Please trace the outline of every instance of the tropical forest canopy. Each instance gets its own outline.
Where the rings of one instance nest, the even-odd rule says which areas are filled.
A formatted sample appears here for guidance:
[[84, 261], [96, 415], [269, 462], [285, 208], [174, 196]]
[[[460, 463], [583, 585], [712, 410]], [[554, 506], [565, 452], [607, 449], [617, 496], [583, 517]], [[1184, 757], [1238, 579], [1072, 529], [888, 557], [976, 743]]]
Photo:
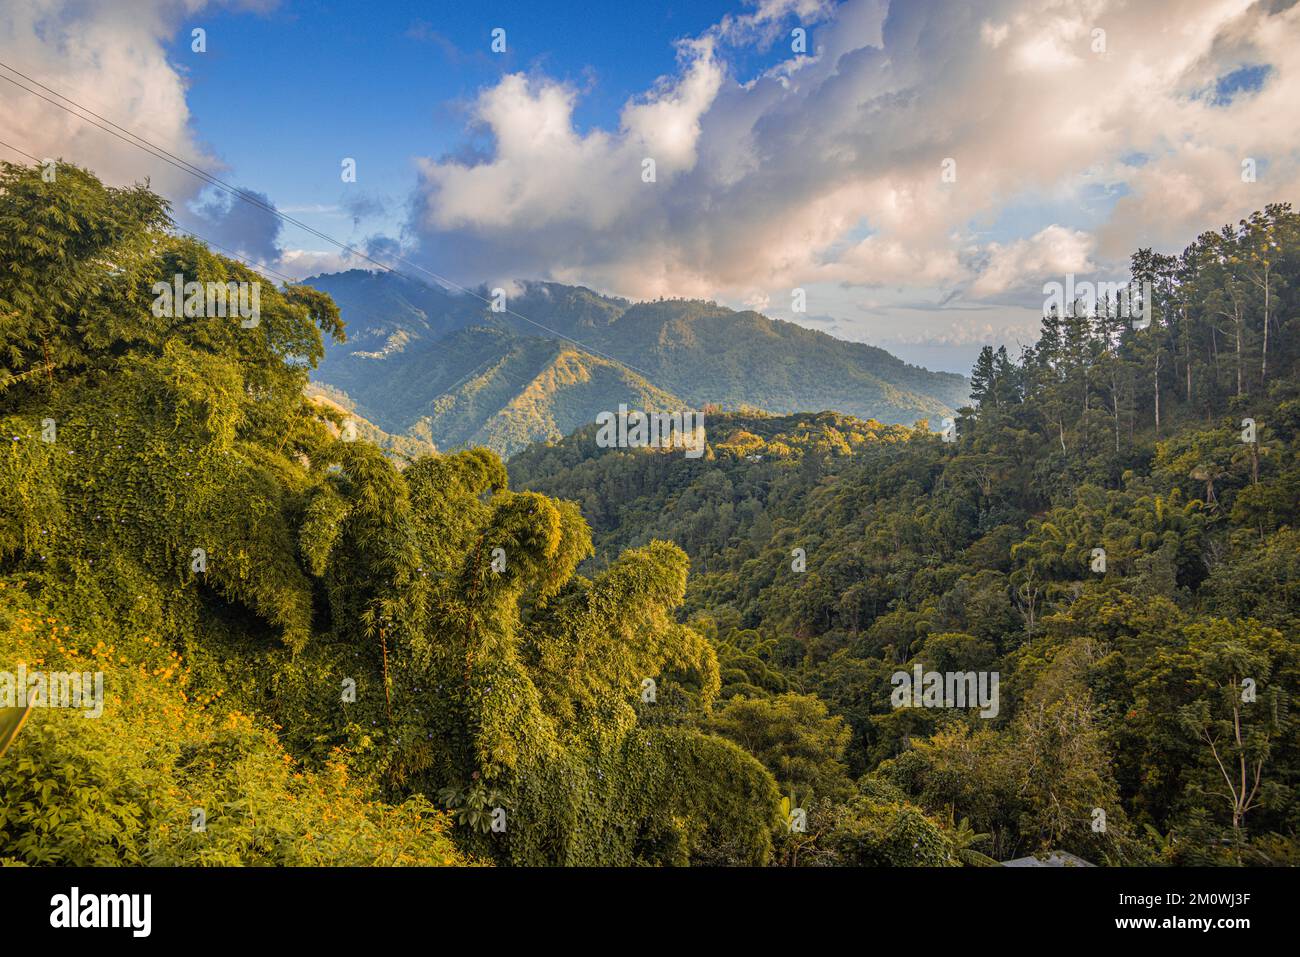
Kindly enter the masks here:
[[[1300, 753], [1288, 700], [1300, 677], [1298, 541], [1300, 386], [1296, 375], [1297, 217], [1283, 205], [1201, 238], [1179, 257], [1139, 251], [1133, 275], [1153, 283], [1152, 324], [1143, 330], [1103, 310], [1046, 317], [1039, 343], [1019, 356], [985, 350], [954, 443], [918, 426], [886, 425], [835, 412], [784, 415], [706, 408], [707, 453], [596, 448], [592, 426], [503, 462], [484, 447], [449, 454], [348, 435], [340, 406], [305, 392], [328, 343], [347, 339], [336, 302], [310, 285], [273, 286], [252, 270], [172, 231], [166, 203], [145, 187], [109, 188], [84, 169], [61, 164], [52, 182], [36, 168], [1, 165], [0, 188], [0, 669], [104, 672], [104, 715], [39, 709], [0, 755], [0, 860], [31, 864], [982, 864], [1052, 848], [1102, 863], [1295, 863]], [[891, 674], [919, 663], [929, 670], [999, 673], [999, 711], [891, 707]], [[178, 275], [202, 283], [261, 282], [261, 321], [250, 328], [226, 316], [158, 316], [151, 288]]]

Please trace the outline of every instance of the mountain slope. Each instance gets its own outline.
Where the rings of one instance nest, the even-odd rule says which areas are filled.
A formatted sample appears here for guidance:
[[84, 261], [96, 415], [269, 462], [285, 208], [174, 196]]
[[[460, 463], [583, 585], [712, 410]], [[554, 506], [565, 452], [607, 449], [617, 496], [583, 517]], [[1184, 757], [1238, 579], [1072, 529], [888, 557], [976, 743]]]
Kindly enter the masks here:
[[538, 440], [557, 439], [593, 421], [600, 411], [617, 409], [620, 403], [639, 409], [670, 412], [686, 407], [680, 399], [659, 389], [622, 365], [571, 349], [558, 340], [515, 339], [506, 353], [477, 368], [456, 387], [439, 395], [432, 403], [431, 414], [421, 417], [410, 429], [411, 434], [450, 447], [484, 445], [508, 456]]
[[967, 383], [963, 376], [912, 367], [880, 348], [845, 341], [787, 322], [691, 300], [639, 303], [627, 309], [612, 325], [592, 329], [589, 344], [625, 361], [633, 362], [653, 380], [698, 405], [716, 403], [732, 407], [747, 404], [778, 413], [832, 409], [885, 422], [910, 423], [919, 418], [945, 416], [967, 401]]
[[[311, 383], [305, 390], [306, 397], [315, 404], [341, 414], [345, 422], [350, 420], [353, 424], [356, 438], [369, 442], [388, 452], [396, 465], [401, 469], [407, 461], [438, 453], [434, 443], [416, 436], [390, 434], [356, 412], [355, 405], [344, 393], [319, 383]], [[331, 425], [332, 433], [341, 434], [341, 428]]]
[[[445, 449], [485, 439], [506, 455], [522, 442], [545, 439], [591, 421], [595, 413], [652, 399], [657, 405], [755, 407], [778, 413], [832, 409], [888, 423], [907, 423], [949, 415], [968, 400], [968, 381], [962, 376], [913, 367], [880, 348], [841, 340], [794, 324], [693, 299], [632, 303], [578, 286], [529, 282], [508, 299], [509, 312], [493, 313], [484, 298], [426, 288], [396, 276], [355, 270], [307, 280], [336, 299], [349, 329], [349, 342], [330, 346], [314, 378], [347, 393], [362, 414], [390, 433], [410, 430]], [[568, 372], [557, 372], [529, 398], [524, 393], [559, 355], [558, 349], [569, 350]], [[601, 372], [580, 391], [578, 369]]]

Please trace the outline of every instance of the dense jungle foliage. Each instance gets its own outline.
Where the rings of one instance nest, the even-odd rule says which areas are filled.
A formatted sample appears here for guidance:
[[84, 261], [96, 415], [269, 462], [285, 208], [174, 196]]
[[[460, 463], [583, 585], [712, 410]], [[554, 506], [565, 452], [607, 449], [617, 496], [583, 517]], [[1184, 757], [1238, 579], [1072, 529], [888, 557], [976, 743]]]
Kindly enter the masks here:
[[[155, 316], [151, 286], [179, 274], [198, 282], [259, 281], [257, 274], [169, 231], [167, 207], [146, 188], [112, 189], [72, 165], [46, 183], [37, 169], [5, 165], [0, 176], [0, 432], [7, 438], [0, 456], [0, 669], [103, 670], [104, 716], [38, 707], [0, 761], [0, 858], [27, 863], [682, 863], [710, 857], [753, 863], [768, 860], [780, 808], [775, 782], [759, 760], [701, 726], [719, 686], [716, 656], [702, 636], [674, 620], [688, 578], [685, 554], [666, 541], [627, 551], [591, 579], [573, 573], [592, 545], [576, 506], [508, 488], [504, 465], [487, 450], [421, 459], [403, 469], [368, 441], [343, 441], [337, 411], [303, 395], [310, 367], [322, 355], [322, 335], [344, 336], [337, 309], [327, 295], [303, 286], [262, 287], [260, 323], [245, 329], [236, 318]], [[657, 724], [638, 717], [646, 678], [679, 713]]]
[[[811, 794], [807, 833], [787, 836], [805, 862], [843, 841], [840, 815], [875, 793], [918, 806], [955, 846], [1004, 860], [1051, 847], [1100, 863], [1300, 864], [1300, 741], [1289, 703], [1300, 684], [1300, 317], [1300, 237], [1291, 207], [1276, 204], [1235, 226], [1202, 235], [1179, 257], [1142, 250], [1132, 260], [1133, 277], [1151, 282], [1150, 325], [1120, 317], [1116, 301], [1047, 314], [1038, 343], [1016, 358], [986, 347], [973, 372], [974, 404], [959, 417], [956, 439], [837, 415], [705, 414], [710, 453], [696, 462], [674, 453], [596, 449], [590, 430], [512, 458], [514, 484], [578, 502], [594, 531], [594, 568], [651, 538], [671, 539], [692, 559], [685, 619], [718, 649], [722, 685], [709, 727], [746, 745], [775, 774], [783, 793]], [[919, 663], [934, 671], [995, 671], [1001, 675], [1000, 711], [987, 720], [973, 710], [891, 707], [891, 675]]]
[[[977, 866], [1050, 847], [1103, 863], [1295, 863], [1299, 753], [1288, 701], [1299, 675], [1296, 509], [1300, 488], [1296, 217], [1283, 205], [1200, 240], [1178, 259], [1142, 251], [1133, 266], [1157, 291], [1149, 329], [1110, 316], [1049, 316], [1039, 343], [1016, 360], [988, 349], [974, 372], [976, 406], [962, 413], [956, 440], [832, 413], [785, 416], [706, 410], [707, 454], [596, 449], [591, 428], [503, 463], [487, 449], [414, 458], [341, 432], [342, 410], [304, 394], [325, 338], [345, 338], [335, 302], [310, 286], [261, 287], [261, 322], [249, 329], [233, 318], [153, 314], [155, 281], [254, 282], [263, 277], [171, 231], [166, 204], [146, 188], [108, 189], [86, 170], [61, 164], [52, 183], [34, 169], [4, 164], [0, 176], [0, 667], [104, 672], [104, 716], [35, 708], [22, 728], [0, 713], [0, 862], [32, 864], [724, 864]], [[912, 666], [1001, 673], [1000, 712], [890, 707], [890, 674]], [[1243, 418], [1255, 420], [1257, 442], [1242, 442]], [[1094, 548], [1106, 549], [1105, 573], [1092, 571]]]

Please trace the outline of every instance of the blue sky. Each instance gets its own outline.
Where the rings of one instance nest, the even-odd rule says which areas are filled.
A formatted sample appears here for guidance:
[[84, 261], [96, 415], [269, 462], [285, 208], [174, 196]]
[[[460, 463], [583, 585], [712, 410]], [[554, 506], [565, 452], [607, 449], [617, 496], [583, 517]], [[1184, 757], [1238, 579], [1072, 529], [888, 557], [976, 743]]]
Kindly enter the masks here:
[[[1300, 7], [1238, 0], [702, 0], [686, 3], [331, 3], [318, 0], [151, 0], [88, 4], [80, 0], [8, 0], [0, 10], [0, 59], [320, 231], [392, 263], [395, 256], [469, 286], [538, 278], [577, 283], [628, 297], [686, 296], [713, 299], [883, 347], [930, 367], [966, 372], [981, 345], [1033, 341], [1048, 282], [1124, 279], [1129, 254], [1142, 245], [1177, 253], [1198, 234], [1300, 193]], [[224, 196], [6, 82], [0, 85], [0, 138], [31, 155], [58, 156], [88, 166], [110, 183], [149, 182], [174, 202], [180, 223], [278, 273], [298, 277], [366, 264], [320, 239]], [[343, 158], [357, 162], [357, 183], [341, 182]], [[492, 30], [505, 29], [507, 52], [491, 52]], [[206, 51], [192, 51], [194, 28], [206, 30]]]
[[[279, 207], [330, 235], [354, 230], [346, 208], [317, 213], [318, 206], [339, 207], [355, 192], [384, 201], [388, 211], [365, 224], [369, 229], [400, 230], [405, 202], [415, 183], [415, 156], [441, 156], [475, 141], [465, 130], [466, 107], [480, 89], [512, 71], [541, 71], [582, 88], [585, 94], [574, 117], [578, 129], [615, 124], [624, 101], [675, 69], [674, 40], [702, 32], [737, 5], [716, 0], [694, 0], [663, 5], [620, 3], [615, 31], [608, 16], [590, 16], [591, 3], [417, 3], [295, 2], [258, 16], [237, 10], [218, 10], [191, 18], [186, 24], [207, 29], [207, 52], [192, 53], [190, 32], [182, 29], [168, 46], [167, 55], [188, 80], [194, 130], [230, 168], [234, 181], [272, 196]], [[357, 159], [357, 186], [341, 184], [339, 163], [345, 156]], [[490, 51], [492, 28], [506, 29], [506, 54]]]

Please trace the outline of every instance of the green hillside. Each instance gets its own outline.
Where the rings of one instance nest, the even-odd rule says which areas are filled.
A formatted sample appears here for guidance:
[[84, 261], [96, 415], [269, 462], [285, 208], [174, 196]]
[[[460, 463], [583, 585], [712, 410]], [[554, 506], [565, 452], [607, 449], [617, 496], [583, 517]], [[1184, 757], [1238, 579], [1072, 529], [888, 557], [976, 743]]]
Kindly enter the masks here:
[[638, 410], [672, 412], [687, 407], [680, 399], [661, 391], [620, 364], [582, 353], [554, 340], [515, 339], [507, 353], [434, 402], [431, 414], [421, 418], [409, 431], [414, 436], [438, 436], [450, 448], [485, 446], [507, 457], [539, 439], [555, 440], [593, 421], [599, 412], [617, 409], [621, 403]]
[[497, 328], [477, 326], [455, 332], [437, 341], [427, 352], [380, 361], [367, 356], [358, 360], [371, 368], [342, 379], [350, 389], [314, 382], [365, 417], [413, 441], [449, 450], [485, 446], [507, 457], [536, 440], [555, 439], [594, 420], [599, 412], [616, 409], [621, 404], [649, 411], [685, 409], [685, 402], [662, 391], [621, 364], [576, 350], [563, 340], [518, 336]]
[[311, 383], [304, 389], [307, 397], [321, 407], [320, 415], [330, 421], [338, 435], [342, 436], [350, 421], [354, 436], [375, 445], [389, 453], [396, 463], [400, 465], [437, 452], [436, 445], [418, 437], [393, 435], [384, 431], [358, 413], [353, 402], [343, 392], [318, 383]]

